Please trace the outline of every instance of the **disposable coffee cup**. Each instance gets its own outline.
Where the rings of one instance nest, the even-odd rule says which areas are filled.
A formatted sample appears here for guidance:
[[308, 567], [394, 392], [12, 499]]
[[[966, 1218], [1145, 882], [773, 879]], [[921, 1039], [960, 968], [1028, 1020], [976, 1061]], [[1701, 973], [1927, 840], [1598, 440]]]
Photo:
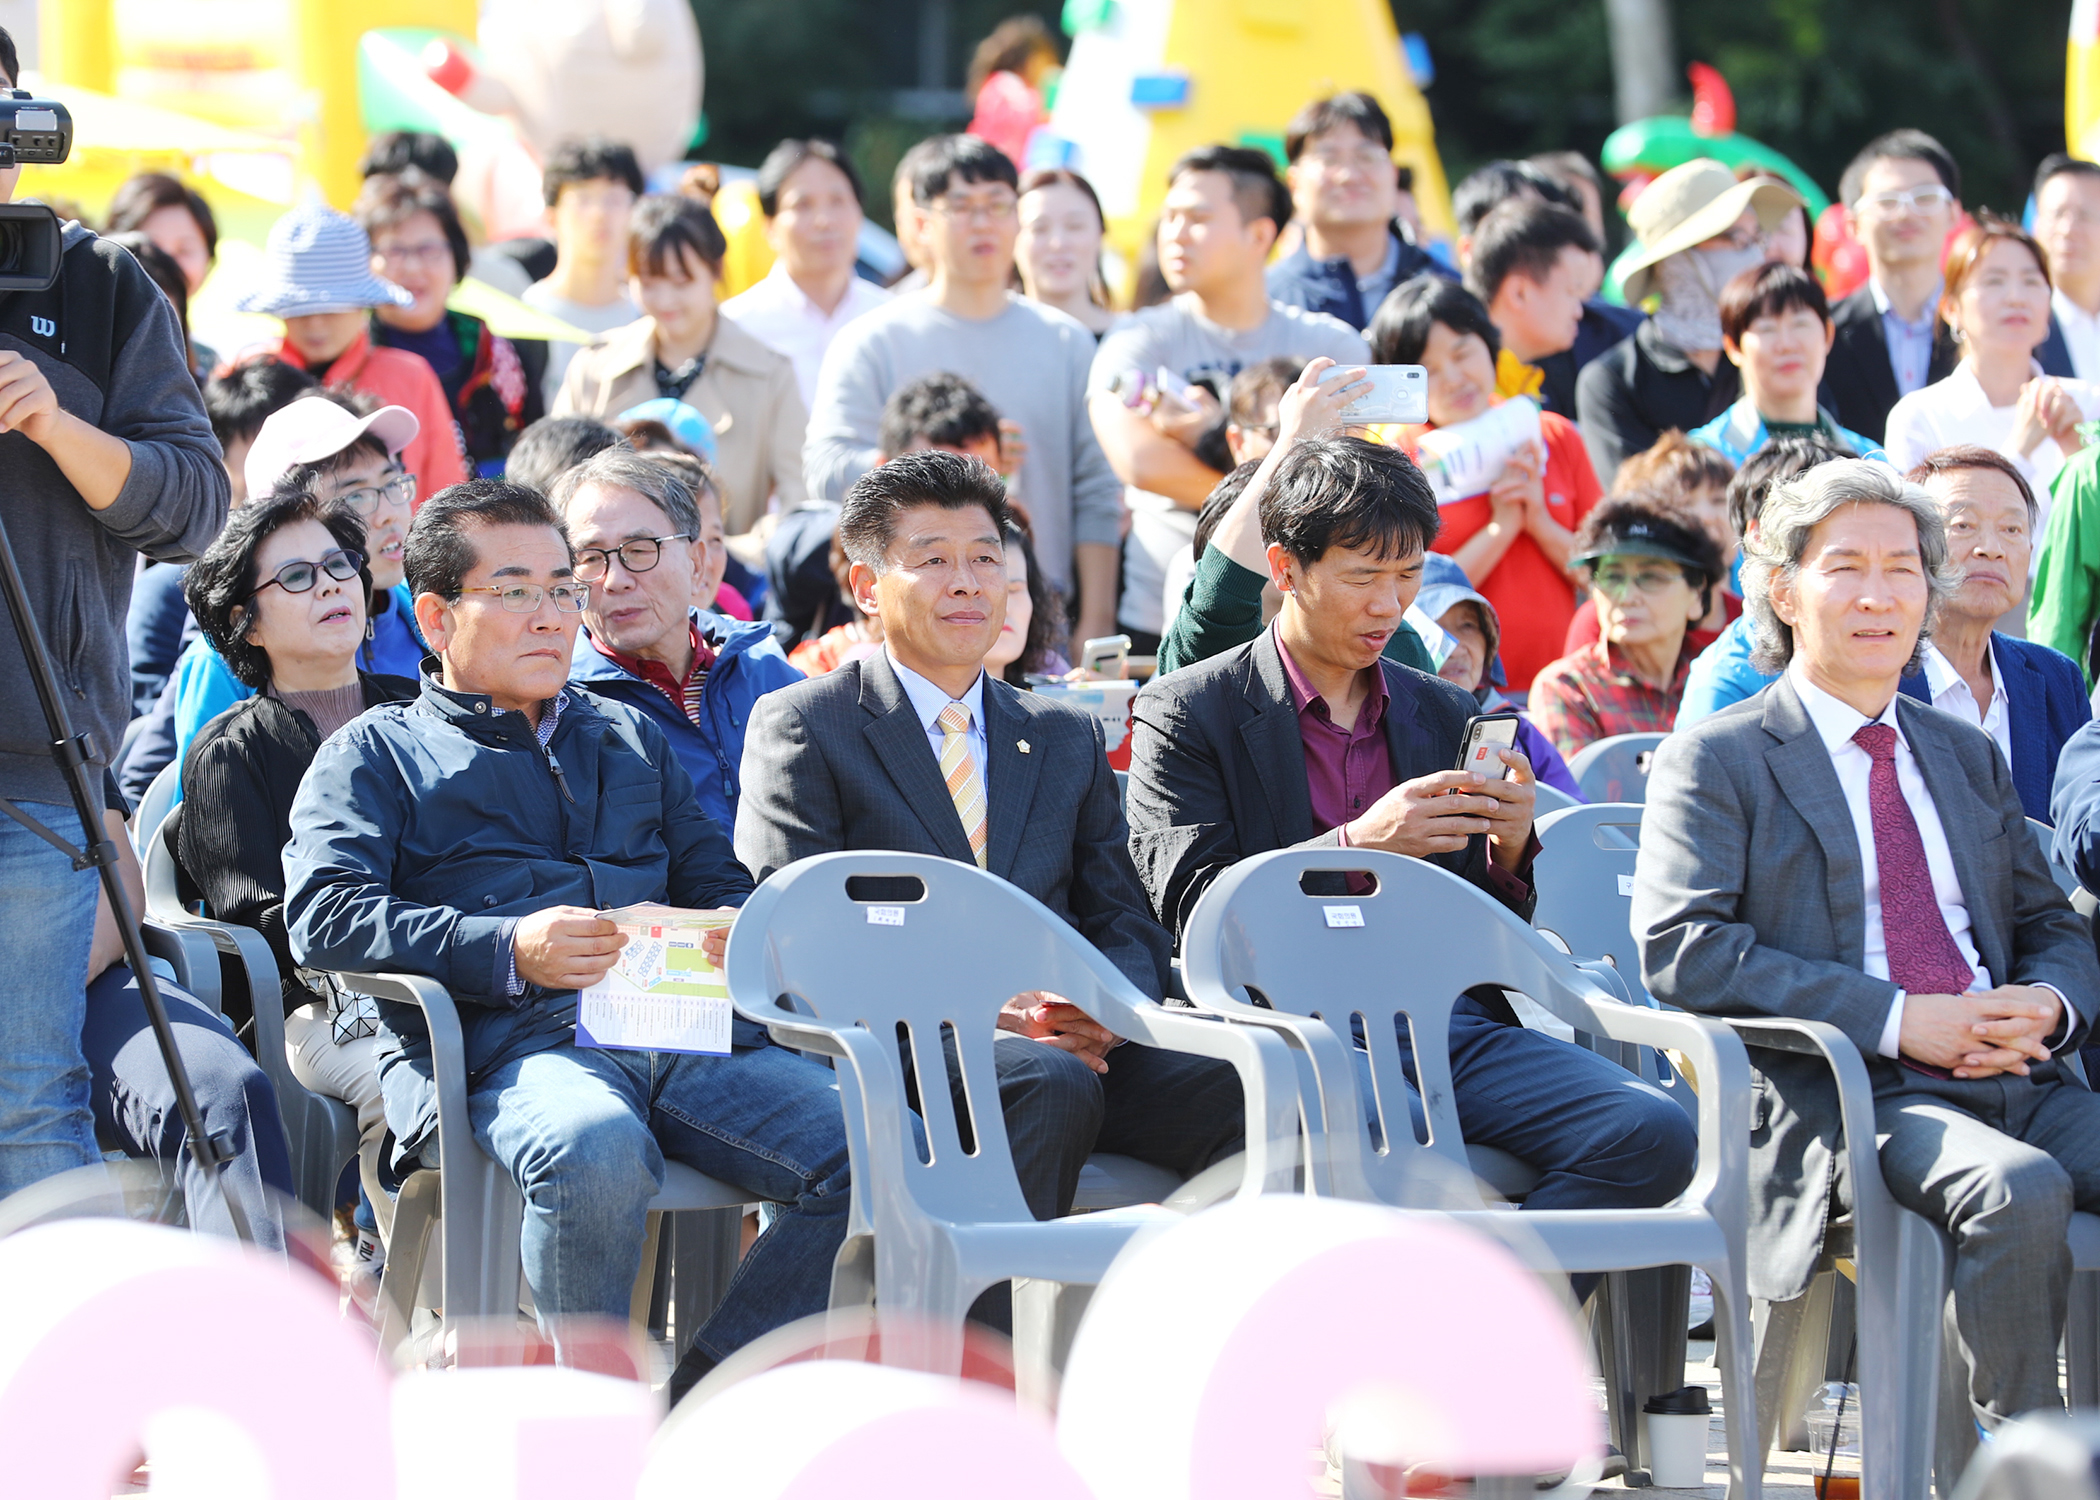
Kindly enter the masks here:
[[1711, 1409], [1707, 1390], [1702, 1386], [1687, 1386], [1680, 1390], [1651, 1397], [1644, 1405], [1650, 1483], [1657, 1488], [1703, 1489]]

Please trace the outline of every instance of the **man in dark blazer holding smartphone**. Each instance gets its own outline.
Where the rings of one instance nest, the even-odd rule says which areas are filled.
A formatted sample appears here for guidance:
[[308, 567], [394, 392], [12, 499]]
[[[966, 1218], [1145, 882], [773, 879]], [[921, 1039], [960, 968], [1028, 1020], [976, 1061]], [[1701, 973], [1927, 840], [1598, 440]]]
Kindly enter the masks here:
[[[1237, 860], [1284, 847], [1374, 848], [1431, 861], [1470, 881], [1528, 921], [1532, 908], [1534, 775], [1520, 752], [1494, 751], [1490, 758], [1508, 779], [1456, 768], [1475, 703], [1461, 688], [1380, 657], [1419, 588], [1423, 558], [1439, 527], [1436, 503], [1423, 474], [1398, 450], [1351, 437], [1325, 437], [1279, 446], [1252, 482], [1272, 580], [1284, 597], [1275, 622], [1254, 641], [1153, 681], [1135, 699], [1129, 811], [1132, 856], [1163, 924], [1178, 934], [1208, 884]], [[1468, 1142], [1498, 1146], [1541, 1172], [1526, 1208], [1632, 1208], [1667, 1204], [1691, 1180], [1696, 1134], [1680, 1106], [1600, 1055], [1521, 1026], [1499, 991], [1466, 995], [1453, 1013], [1449, 1048], [1457, 1110]], [[1464, 941], [1464, 934], [1425, 934], [1425, 941]]]
[[[1017, 691], [981, 666], [1004, 622], [1010, 525], [1002, 481], [979, 460], [929, 449], [901, 455], [863, 475], [845, 498], [839, 525], [857, 603], [883, 623], [883, 651], [759, 699], [746, 737], [734, 848], [757, 881], [799, 859], [840, 850], [906, 851], [974, 863], [1023, 889], [1078, 930], [1150, 999], [1164, 996], [1170, 948], [1131, 866], [1121, 800], [1098, 720], [1049, 697]], [[1117, 1040], [1071, 1004], [1039, 991], [1008, 1003], [995, 1049], [1002, 1103], [1023, 1195], [1039, 1219], [1069, 1213], [1082, 1164], [1095, 1149], [1134, 1156], [1189, 1176], [1241, 1149], [1243, 1094], [1230, 1064]]]

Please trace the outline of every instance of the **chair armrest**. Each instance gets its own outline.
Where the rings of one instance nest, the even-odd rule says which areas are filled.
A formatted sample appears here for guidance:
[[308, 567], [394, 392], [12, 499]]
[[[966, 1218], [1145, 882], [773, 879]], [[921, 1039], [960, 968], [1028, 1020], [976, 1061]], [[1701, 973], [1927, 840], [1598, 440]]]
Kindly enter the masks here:
[[1864, 1060], [1855, 1044], [1838, 1028], [1829, 1023], [1790, 1018], [1758, 1017], [1750, 1018], [1720, 1018], [1746, 1045], [1822, 1058], [1831, 1069], [1836, 1087], [1853, 1199], [1855, 1231], [1864, 1255], [1869, 1241], [1894, 1234], [1895, 1202], [1889, 1197], [1880, 1170], [1872, 1083]]
[[1265, 1191], [1291, 1192], [1298, 1153], [1299, 1090], [1296, 1072], [1286, 1040], [1270, 1032], [1147, 1002], [1131, 1008], [1131, 1029], [1122, 1034], [1135, 1043], [1231, 1063], [1240, 1077], [1245, 1108], [1247, 1168], [1239, 1195], [1253, 1196]]
[[445, 1138], [472, 1140], [461, 1026], [456, 1004], [444, 986], [425, 976], [397, 973], [369, 974], [336, 971], [348, 987], [375, 997], [420, 1007], [430, 1040], [432, 1074], [438, 1097], [440, 1149]]

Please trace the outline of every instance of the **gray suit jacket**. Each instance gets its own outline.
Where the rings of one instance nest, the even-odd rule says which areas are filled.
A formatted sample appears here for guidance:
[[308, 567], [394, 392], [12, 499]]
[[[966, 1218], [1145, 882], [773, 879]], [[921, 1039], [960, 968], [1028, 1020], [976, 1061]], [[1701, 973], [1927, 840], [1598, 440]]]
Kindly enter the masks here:
[[[757, 881], [798, 859], [841, 850], [902, 851], [975, 862], [931, 743], [884, 652], [758, 698], [745, 741], [735, 851]], [[987, 759], [988, 867], [1066, 919], [1150, 998], [1162, 998], [1168, 975], [1169, 939], [1152, 917], [1129, 856], [1121, 798], [1098, 721], [1081, 711], [987, 677], [983, 697]]]
[[[1845, 1032], [1865, 1058], [1878, 1098], [1903, 1089], [1914, 1076], [1877, 1052], [1896, 986], [1864, 973], [1864, 876], [1853, 821], [1827, 751], [1790, 680], [1783, 676], [1760, 695], [1663, 741], [1650, 777], [1630, 916], [1649, 990], [1664, 1003], [1719, 1016], [1780, 1016], [1828, 1022]], [[1899, 695], [1897, 715], [1944, 827], [1972, 923], [1971, 937], [1994, 983], [2054, 984], [2090, 1019], [2100, 991], [2100, 969], [2084, 922], [2063, 898], [2029, 829], [2010, 771], [1987, 735], [1929, 706]], [[1806, 1289], [1834, 1201], [1845, 1202], [1835, 1086], [1820, 1059], [1753, 1049], [1758, 1096], [1753, 1117], [1749, 1272], [1752, 1294], [1784, 1300]], [[1974, 1085], [1996, 1094], [1999, 1080]]]

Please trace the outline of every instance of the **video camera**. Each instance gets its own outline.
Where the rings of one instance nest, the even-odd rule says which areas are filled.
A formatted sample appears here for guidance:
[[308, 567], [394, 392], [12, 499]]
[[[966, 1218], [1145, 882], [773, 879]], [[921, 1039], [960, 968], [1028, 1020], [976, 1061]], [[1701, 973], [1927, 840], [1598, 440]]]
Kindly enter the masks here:
[[[45, 290], [57, 280], [62, 252], [62, 232], [57, 215], [47, 206], [33, 204], [0, 204], [0, 293]], [[58, 165], [68, 159], [74, 127], [66, 106], [53, 100], [36, 98], [20, 89], [0, 89], [0, 169], [29, 164]]]

